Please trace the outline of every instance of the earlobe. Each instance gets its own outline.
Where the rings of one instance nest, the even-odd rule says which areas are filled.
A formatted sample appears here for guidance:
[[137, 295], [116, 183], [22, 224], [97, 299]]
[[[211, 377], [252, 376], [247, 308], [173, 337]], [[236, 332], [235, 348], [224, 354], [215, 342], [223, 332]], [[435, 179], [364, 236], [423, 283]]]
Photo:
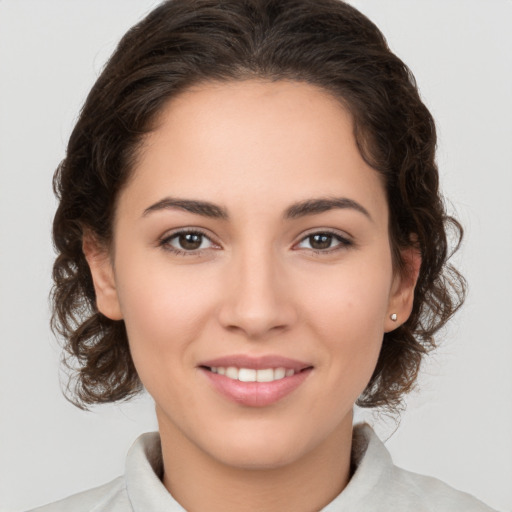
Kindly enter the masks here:
[[388, 314], [385, 323], [384, 331], [389, 332], [395, 329], [407, 321], [412, 311], [414, 302], [414, 292], [418, 278], [421, 265], [421, 255], [418, 249], [414, 247], [410, 247], [400, 252], [404, 263], [404, 268], [395, 276], [390, 295], [388, 306]]
[[96, 298], [96, 306], [99, 312], [112, 320], [121, 320], [123, 317], [119, 302], [114, 273], [108, 252], [91, 233], [84, 233], [82, 245], [82, 249], [90, 269], [94, 286]]

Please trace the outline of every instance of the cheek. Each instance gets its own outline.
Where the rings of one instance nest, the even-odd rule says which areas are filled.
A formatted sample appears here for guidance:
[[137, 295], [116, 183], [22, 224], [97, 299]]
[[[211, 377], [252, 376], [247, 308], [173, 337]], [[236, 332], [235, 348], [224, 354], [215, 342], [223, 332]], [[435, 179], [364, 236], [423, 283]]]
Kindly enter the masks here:
[[192, 273], [184, 271], [178, 266], [171, 267], [164, 262], [141, 266], [137, 263], [144, 260], [134, 258], [124, 260], [117, 268], [119, 298], [128, 336], [132, 356], [142, 382], [149, 388], [149, 381], [157, 379], [159, 373], [175, 381], [179, 376], [180, 368], [190, 366], [193, 355], [193, 341], [199, 338], [212, 303], [211, 296], [211, 287], [205, 286], [205, 279], [194, 278]]
[[352, 387], [357, 394], [357, 388], [361, 392], [370, 378], [376, 365], [383, 338], [385, 321], [387, 314], [392, 271], [390, 259], [380, 258], [372, 265], [362, 261], [358, 264], [344, 267], [340, 265], [339, 269], [324, 276], [317, 276], [316, 286], [304, 286], [301, 294], [304, 298], [304, 320], [311, 331], [315, 333], [325, 350], [326, 358], [325, 364], [329, 367], [329, 377], [334, 386], [335, 381], [345, 387]]
[[320, 330], [331, 333], [329, 338], [337, 332], [340, 336], [340, 340], [358, 339], [358, 343], [364, 343], [367, 338], [369, 342], [377, 335], [381, 337], [384, 331], [384, 321], [387, 313], [392, 274], [390, 262], [379, 260], [373, 266], [362, 261], [355, 265], [340, 266], [336, 269], [322, 275], [317, 275], [314, 284], [310, 281], [304, 283], [300, 292], [311, 320]]

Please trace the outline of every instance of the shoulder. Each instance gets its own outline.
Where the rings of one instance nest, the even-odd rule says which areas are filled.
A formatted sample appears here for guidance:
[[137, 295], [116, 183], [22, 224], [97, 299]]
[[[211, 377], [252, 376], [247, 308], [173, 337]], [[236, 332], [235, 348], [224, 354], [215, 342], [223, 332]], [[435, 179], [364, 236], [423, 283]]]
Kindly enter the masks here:
[[414, 473], [394, 466], [393, 471], [395, 485], [394, 485], [396, 496], [401, 496], [405, 506], [409, 507], [414, 506], [418, 512], [452, 512], [455, 510], [463, 510], [466, 512], [493, 512], [493, 510], [475, 497], [467, 493], [458, 490], [435, 478]]
[[132, 512], [132, 508], [129, 501], [124, 477], [119, 477], [114, 480], [101, 486], [79, 493], [58, 501], [35, 509], [29, 512], [110, 512]]
[[106, 484], [68, 497], [62, 500], [34, 509], [29, 512], [132, 512], [136, 510], [182, 510], [165, 488], [160, 479], [163, 468], [160, 438], [157, 432], [152, 432], [139, 435], [128, 452], [125, 465], [125, 474]]
[[365, 510], [365, 512], [382, 512], [386, 511], [401, 512], [452, 512], [456, 511], [473, 512], [494, 512], [493, 510], [471, 495], [453, 488], [437, 479], [408, 471], [394, 465], [388, 450], [368, 425], [357, 425], [354, 430], [352, 460], [355, 471], [349, 483], [342, 493], [326, 508], [324, 512], [336, 512], [340, 510]]

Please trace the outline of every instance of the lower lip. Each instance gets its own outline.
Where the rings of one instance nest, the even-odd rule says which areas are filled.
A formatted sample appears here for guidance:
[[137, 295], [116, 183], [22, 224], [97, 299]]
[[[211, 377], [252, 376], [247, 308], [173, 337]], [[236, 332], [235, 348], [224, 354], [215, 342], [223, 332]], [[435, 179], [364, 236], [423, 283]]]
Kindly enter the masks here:
[[241, 405], [253, 407], [262, 407], [270, 405], [277, 402], [291, 393], [301, 385], [311, 372], [312, 367], [290, 376], [270, 382], [244, 382], [232, 379], [220, 374], [215, 373], [203, 368], [201, 370], [205, 374], [216, 390], [226, 397]]

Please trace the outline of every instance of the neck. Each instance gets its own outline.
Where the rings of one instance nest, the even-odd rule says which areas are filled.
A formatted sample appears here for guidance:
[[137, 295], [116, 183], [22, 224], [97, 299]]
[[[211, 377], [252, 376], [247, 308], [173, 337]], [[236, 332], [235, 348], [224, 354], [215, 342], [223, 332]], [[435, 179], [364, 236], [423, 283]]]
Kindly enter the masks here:
[[178, 430], [159, 419], [164, 469], [163, 483], [176, 500], [189, 512], [198, 512], [206, 510], [210, 512], [252, 512], [264, 510], [268, 512], [291, 510], [298, 512], [309, 512], [323, 508], [343, 490], [350, 478], [350, 469], [352, 434], [352, 416], [346, 425], [336, 431], [321, 444], [293, 462], [279, 467], [248, 469], [225, 464], [193, 444]]

